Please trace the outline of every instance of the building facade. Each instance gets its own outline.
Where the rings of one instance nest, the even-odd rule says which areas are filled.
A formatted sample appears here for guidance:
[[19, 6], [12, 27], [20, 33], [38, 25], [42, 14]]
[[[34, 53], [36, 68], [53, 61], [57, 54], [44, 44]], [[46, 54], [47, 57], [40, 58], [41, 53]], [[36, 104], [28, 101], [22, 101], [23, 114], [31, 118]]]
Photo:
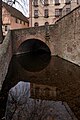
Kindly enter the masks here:
[[74, 9], [80, 5], [80, 0], [70, 0], [70, 4], [65, 4], [62, 10], [62, 16], [66, 15], [67, 14]]
[[29, 14], [30, 18], [29, 19], [30, 27], [39, 26], [41, 26], [47, 24], [54, 24], [56, 21], [57, 20], [61, 17], [68, 13], [75, 8], [80, 4], [80, 0], [30, 0], [29, 3]]
[[29, 22], [27, 18], [27, 17], [24, 16], [21, 12], [9, 5], [4, 2], [3, 2], [2, 6], [3, 4], [2, 11], [2, 17], [3, 27], [2, 25], [3, 29], [3, 35], [6, 36], [7, 32], [10, 30], [14, 29], [18, 29], [25, 28], [29, 26]]
[[61, 17], [62, 11], [61, 13], [62, 9], [66, 3], [66, 0], [31, 0], [29, 3], [29, 12], [30, 20], [29, 18], [30, 26], [30, 27], [37, 26], [39, 26], [47, 24], [54, 24], [57, 19], [59, 19], [60, 15]]

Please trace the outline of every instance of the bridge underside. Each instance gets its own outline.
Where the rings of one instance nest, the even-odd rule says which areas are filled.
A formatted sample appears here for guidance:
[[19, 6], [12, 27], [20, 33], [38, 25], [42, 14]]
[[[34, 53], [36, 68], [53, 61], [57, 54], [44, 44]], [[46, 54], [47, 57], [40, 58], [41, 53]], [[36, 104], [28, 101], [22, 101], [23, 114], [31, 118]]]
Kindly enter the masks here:
[[29, 52], [37, 54], [41, 54], [47, 52], [49, 54], [51, 54], [51, 52], [49, 48], [45, 43], [40, 40], [36, 39], [29, 39], [25, 41], [24, 41], [19, 47], [16, 54], [28, 53]]

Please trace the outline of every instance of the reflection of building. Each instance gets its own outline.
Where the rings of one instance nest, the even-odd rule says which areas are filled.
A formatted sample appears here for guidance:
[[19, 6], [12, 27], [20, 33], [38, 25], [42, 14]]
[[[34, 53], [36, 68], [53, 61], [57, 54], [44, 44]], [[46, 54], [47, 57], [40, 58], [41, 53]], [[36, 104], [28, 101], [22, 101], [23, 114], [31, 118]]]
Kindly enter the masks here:
[[[66, 102], [58, 101], [42, 100], [38, 99], [40, 100], [30, 98], [30, 91], [29, 93], [30, 88], [30, 84], [29, 82], [25, 82], [21, 81], [19, 82], [13, 87], [9, 90], [8, 94], [7, 107], [6, 105], [5, 119], [10, 120], [11, 120], [11, 117], [14, 120], [40, 120], [38, 119], [43, 120], [78, 120], [73, 113]], [[42, 95], [45, 88], [47, 88], [54, 92], [52, 92], [54, 95], [55, 97], [56, 93], [55, 91], [56, 87], [53, 87], [53, 88], [49, 86], [45, 85], [31, 84], [31, 86], [34, 90], [36, 88], [34, 87], [40, 88], [41, 91], [42, 89]]]
[[[62, 10], [62, 16], [66, 15], [67, 14], [74, 9], [80, 5], [80, 0], [70, 0], [70, 4], [69, 3], [65, 4], [65, 5]], [[68, 0], [68, 1], [69, 1], [69, 0]]]
[[29, 20], [30, 24], [30, 28], [32, 26], [38, 26], [39, 24], [39, 26], [47, 24], [54, 24], [57, 19], [59, 19], [60, 15], [61, 15], [61, 11], [66, 2], [65, 0], [32, 0], [34, 1], [30, 0], [29, 5], [29, 10], [30, 22]]
[[3, 2], [2, 14], [3, 28], [3, 35], [5, 36], [7, 33], [9, 29], [17, 29], [29, 27], [28, 26], [29, 23], [28, 20], [21, 12], [7, 4]]
[[31, 94], [31, 97], [39, 99], [41, 98], [42, 99], [56, 99], [56, 87], [45, 85], [41, 85], [33, 83], [31, 83], [30, 86], [31, 92], [30, 90]]

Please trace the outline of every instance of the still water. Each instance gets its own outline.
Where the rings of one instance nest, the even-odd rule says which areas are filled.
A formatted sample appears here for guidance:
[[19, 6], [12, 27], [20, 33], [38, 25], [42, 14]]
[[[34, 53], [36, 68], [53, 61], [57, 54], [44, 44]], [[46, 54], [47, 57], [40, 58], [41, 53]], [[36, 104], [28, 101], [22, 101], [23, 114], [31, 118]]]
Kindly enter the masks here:
[[[0, 118], [4, 117], [4, 116], [6, 105], [7, 98], [9, 90], [13, 87], [18, 91], [17, 97], [21, 97], [20, 100], [24, 101], [24, 99], [23, 98], [27, 99], [28, 102], [25, 105], [29, 105], [28, 111], [30, 111], [29, 113], [27, 112], [26, 115], [26, 120], [71, 120], [80, 120], [80, 67], [73, 64], [57, 56], [53, 56], [51, 57], [50, 55], [45, 53], [37, 54], [27, 53], [29, 54], [25, 54], [14, 56], [12, 58], [6, 78], [3, 84], [2, 90], [0, 94]], [[18, 110], [20, 110], [19, 113], [22, 114], [21, 109], [22, 111], [23, 106], [24, 108], [23, 111], [27, 111], [25, 108], [23, 104], [22, 107]], [[28, 94], [29, 95], [25, 96], [27, 93], [25, 94], [22, 92], [26, 90], [27, 91], [28, 91]], [[25, 86], [29, 86], [27, 87], [28, 89], [27, 90]], [[23, 93], [25, 97], [22, 96]], [[27, 116], [30, 116], [28, 119]], [[18, 118], [14, 119], [17, 120], [18, 120]], [[31, 113], [35, 113], [34, 115]], [[31, 116], [32, 114], [32, 118]]]

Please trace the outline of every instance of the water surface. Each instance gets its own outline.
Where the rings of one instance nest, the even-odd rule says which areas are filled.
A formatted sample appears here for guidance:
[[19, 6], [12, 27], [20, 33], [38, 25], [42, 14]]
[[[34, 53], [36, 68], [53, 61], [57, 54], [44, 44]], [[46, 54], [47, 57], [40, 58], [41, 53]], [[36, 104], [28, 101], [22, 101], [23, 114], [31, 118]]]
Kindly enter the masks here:
[[[0, 104], [1, 104], [0, 110], [2, 114], [1, 113], [1, 117], [4, 116], [5, 106], [7, 95], [8, 91], [13, 87], [19, 82], [22, 81], [30, 83], [30, 98], [36, 100], [42, 100], [49, 101], [49, 103], [53, 101], [58, 107], [57, 109], [59, 110], [62, 105], [62, 103], [66, 103], [67, 106], [71, 109], [72, 113], [71, 112], [67, 114], [70, 114], [70, 120], [74, 118], [72, 114], [73, 113], [79, 120], [80, 118], [80, 67], [65, 60], [57, 56], [50, 57], [49, 55], [45, 54], [35, 55], [37, 54], [25, 54], [23, 55], [13, 56], [9, 68], [8, 73], [4, 82], [3, 87], [1, 93], [1, 100]], [[62, 106], [62, 112], [63, 110], [64, 109]], [[59, 113], [58, 111], [56, 114]], [[62, 120], [66, 120], [66, 117], [65, 119]], [[66, 109], [64, 110], [65, 112], [66, 110]], [[69, 112], [68, 110], [67, 112]]]

